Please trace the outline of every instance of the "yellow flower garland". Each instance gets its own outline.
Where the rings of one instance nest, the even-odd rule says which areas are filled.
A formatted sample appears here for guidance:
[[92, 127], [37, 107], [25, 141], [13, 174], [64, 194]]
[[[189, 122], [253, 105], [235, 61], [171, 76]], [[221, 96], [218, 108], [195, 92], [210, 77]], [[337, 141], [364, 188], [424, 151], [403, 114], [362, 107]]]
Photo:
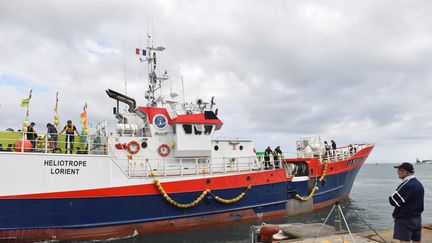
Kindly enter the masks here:
[[[314, 194], [318, 191], [317, 182], [315, 182], [315, 184], [310, 192], [308, 196], [303, 197], [298, 194], [295, 195], [296, 198], [303, 201], [307, 201], [311, 198], [312, 198]], [[326, 175], [327, 171], [328, 162], [325, 162], [324, 165], [323, 172], [319, 179], [320, 182], [323, 181]]]
[[[160, 183], [158, 178], [154, 178], [154, 183], [159, 191], [167, 202], [176, 207], [180, 208], [184, 208], [184, 209], [193, 207], [195, 206], [202, 201], [207, 194], [211, 193], [212, 192], [208, 189], [204, 190], [195, 200], [190, 203], [186, 204], [182, 204], [175, 201], [167, 194]], [[224, 199], [217, 196], [215, 196], [215, 200], [219, 202], [227, 204], [231, 204], [237, 202], [243, 198], [246, 194], [246, 192], [252, 188], [252, 185], [249, 185], [244, 192], [240, 193], [237, 197], [230, 199]], [[154, 172], [150, 172], [152, 177], [156, 177], [158, 175]]]

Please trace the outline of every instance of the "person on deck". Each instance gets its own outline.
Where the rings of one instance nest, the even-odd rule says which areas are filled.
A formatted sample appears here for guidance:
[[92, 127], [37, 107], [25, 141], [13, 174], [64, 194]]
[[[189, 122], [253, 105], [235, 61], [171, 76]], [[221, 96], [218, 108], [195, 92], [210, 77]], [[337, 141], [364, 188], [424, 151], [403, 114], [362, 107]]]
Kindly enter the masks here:
[[414, 169], [413, 165], [407, 162], [405, 162], [400, 165], [393, 168], [397, 168], [398, 177], [404, 181], [397, 187], [395, 192], [389, 197], [389, 202], [395, 208], [392, 215], [394, 219], [394, 231], [393, 238], [398, 240], [402, 243], [408, 243], [412, 241], [414, 243], [420, 243], [421, 239], [421, 233], [422, 225], [421, 214], [424, 210], [424, 189], [421, 183], [414, 176]]
[[277, 146], [274, 151], [273, 153], [274, 159], [275, 168], [279, 168], [280, 166], [280, 161], [282, 157], [282, 152], [280, 148], [280, 146]]
[[271, 146], [268, 146], [265, 151], [264, 154], [264, 158], [265, 164], [264, 162], [265, 168], [266, 169], [267, 169], [271, 168], [270, 157], [273, 153], [270, 147]]
[[36, 146], [36, 140], [38, 136], [35, 130], [34, 129], [35, 123], [33, 122], [31, 122], [29, 126], [27, 128], [27, 139], [31, 142], [32, 146], [32, 151], [34, 151]]
[[69, 153], [72, 153], [73, 149], [74, 141], [74, 134], [75, 132], [78, 136], [80, 135], [75, 125], [73, 125], [71, 120], [67, 120], [67, 125], [60, 131], [60, 135], [61, 134], [66, 131], [66, 140], [65, 138], [66, 144], [66, 148]]
[[47, 135], [50, 141], [50, 149], [54, 150], [53, 151], [57, 149], [57, 146], [58, 132], [55, 126], [50, 123], [48, 123], [47, 126]]
[[336, 154], [336, 151], [337, 147], [336, 142], [333, 140], [331, 140], [331, 143], [332, 153], [335, 157]]
[[330, 154], [331, 146], [326, 142], [328, 141], [324, 141], [324, 145], [325, 149], [326, 153], [325, 151], [325, 156], [326, 158], [330, 156]]

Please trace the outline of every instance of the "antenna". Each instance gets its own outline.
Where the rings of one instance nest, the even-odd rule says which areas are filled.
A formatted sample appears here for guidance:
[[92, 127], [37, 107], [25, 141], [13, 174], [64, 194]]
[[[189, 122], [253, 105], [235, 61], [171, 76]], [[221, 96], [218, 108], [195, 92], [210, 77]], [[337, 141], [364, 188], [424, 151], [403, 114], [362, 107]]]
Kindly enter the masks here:
[[145, 93], [145, 97], [148, 101], [148, 105], [153, 107], [157, 106], [157, 102], [155, 100], [155, 91], [159, 89], [161, 89], [161, 82], [167, 79], [168, 79], [167, 74], [163, 75], [159, 77], [156, 73], [157, 63], [156, 52], [165, 50], [165, 47], [160, 46], [158, 47], [153, 47], [152, 42], [153, 44], [153, 42], [150, 35], [148, 33], [148, 44], [145, 55], [147, 56], [146, 61], [147, 61], [148, 69], [148, 89]]
[[125, 41], [123, 38], [123, 45], [124, 61], [124, 74], [125, 90], [125, 95], [127, 95], [127, 77], [126, 62], [126, 48]]
[[182, 92], [183, 100], [183, 104], [185, 104], [185, 99], [184, 84], [183, 75], [181, 76], [182, 84]]
[[198, 99], [200, 98], [200, 82], [198, 81], [197, 87], [197, 91]]

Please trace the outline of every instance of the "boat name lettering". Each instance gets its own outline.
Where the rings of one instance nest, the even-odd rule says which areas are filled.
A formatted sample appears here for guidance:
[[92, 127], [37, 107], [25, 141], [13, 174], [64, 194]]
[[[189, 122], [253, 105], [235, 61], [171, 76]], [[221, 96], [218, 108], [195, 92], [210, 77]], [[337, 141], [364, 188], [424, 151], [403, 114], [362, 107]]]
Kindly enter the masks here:
[[67, 167], [86, 167], [87, 165], [87, 161], [77, 160], [45, 160], [44, 162], [44, 166], [51, 166], [56, 167], [60, 166]]
[[51, 168], [50, 173], [51, 174], [55, 175], [56, 174], [60, 174], [73, 175], [78, 174], [80, 169], [75, 167], [86, 167], [87, 165], [87, 161], [83, 160], [45, 160], [44, 162], [44, 166], [53, 167], [69, 167], [67, 168]]
[[352, 166], [360, 162], [361, 160], [362, 162], [362, 158], [360, 157], [361, 158], [356, 158], [351, 160], [348, 162], [348, 166]]

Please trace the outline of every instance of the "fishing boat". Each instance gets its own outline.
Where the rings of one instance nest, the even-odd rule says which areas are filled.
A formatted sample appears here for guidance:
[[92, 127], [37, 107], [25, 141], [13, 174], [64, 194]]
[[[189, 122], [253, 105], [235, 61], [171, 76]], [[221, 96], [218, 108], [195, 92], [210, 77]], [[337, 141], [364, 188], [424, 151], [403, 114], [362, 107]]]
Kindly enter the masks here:
[[[26, 131], [16, 132], [0, 132], [0, 240], [32, 242], [39, 241], [60, 241], [105, 239], [127, 237], [157, 232], [168, 232], [191, 228], [267, 218], [290, 216], [326, 207], [337, 201], [347, 199], [357, 174], [373, 148], [374, 144], [353, 144], [327, 151], [318, 136], [305, 137], [296, 141], [297, 150], [291, 158], [286, 155], [264, 155], [257, 153], [251, 140], [240, 138], [217, 138], [216, 134], [223, 128], [223, 122], [219, 118], [213, 97], [209, 102], [198, 98], [195, 103], [184, 103], [176, 101], [174, 92], [165, 97], [156, 94], [168, 77], [166, 73], [160, 75], [157, 69], [156, 53], [165, 49], [149, 45], [145, 50], [137, 49], [142, 61], [148, 64], [148, 88], [145, 92], [146, 105], [138, 106], [135, 99], [110, 89], [105, 91], [114, 102], [113, 114], [118, 121], [111, 132], [104, 121], [86, 134], [75, 138], [74, 143], [65, 143], [65, 135], [59, 135], [57, 149], [51, 149], [53, 141], [47, 136], [42, 135], [33, 148], [27, 139]], [[120, 103], [127, 107], [123, 112]]]

